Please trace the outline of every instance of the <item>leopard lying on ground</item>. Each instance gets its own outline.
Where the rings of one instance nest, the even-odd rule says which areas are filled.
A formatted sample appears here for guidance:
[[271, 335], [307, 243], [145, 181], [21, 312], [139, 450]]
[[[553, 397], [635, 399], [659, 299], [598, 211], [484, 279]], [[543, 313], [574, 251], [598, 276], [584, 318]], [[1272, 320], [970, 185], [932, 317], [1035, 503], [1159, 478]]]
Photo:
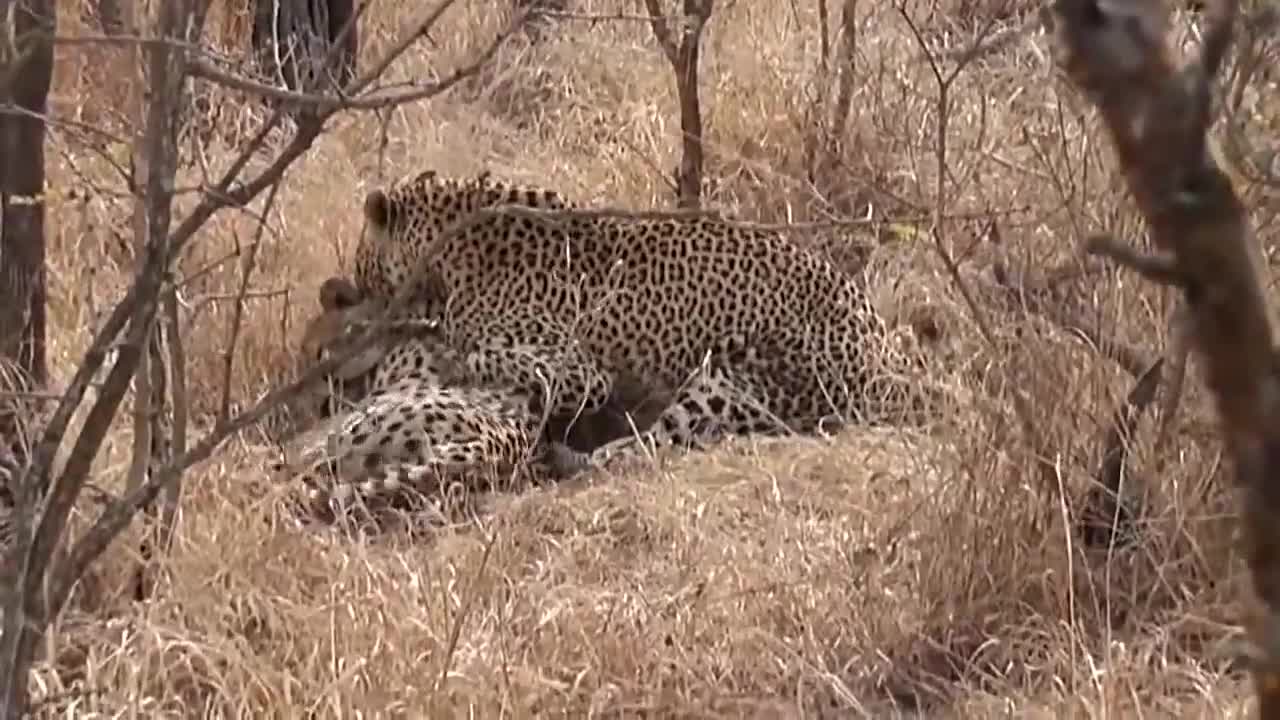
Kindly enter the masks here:
[[[319, 417], [320, 422], [292, 442], [296, 457], [272, 464], [272, 472], [306, 492], [305, 513], [327, 520], [357, 500], [369, 510], [388, 505], [402, 507], [440, 500], [450, 484], [457, 482], [470, 489], [528, 469], [539, 475], [562, 478], [608, 459], [609, 447], [592, 454], [576, 452], [561, 444], [540, 442], [543, 418], [530, 414], [528, 398], [515, 389], [475, 382], [456, 353], [443, 342], [437, 321], [404, 322], [351, 355], [348, 350], [385, 312], [385, 304], [378, 300], [356, 303], [354, 286], [338, 277], [321, 284], [321, 313], [309, 323], [304, 334], [300, 367], [303, 372], [334, 355], [350, 354], [327, 378], [308, 386], [294, 406], [306, 419]], [[624, 381], [619, 387], [623, 393], [606, 407], [620, 418], [626, 409], [638, 414], [641, 425], [651, 423], [654, 414], [669, 403], [670, 394], [641, 397], [641, 391]]]
[[628, 216], [578, 210], [553, 191], [510, 186], [485, 174], [469, 179], [446, 178], [430, 170], [367, 196], [363, 207], [368, 225], [356, 252], [356, 284], [362, 297], [392, 298], [402, 290], [413, 298], [416, 314], [441, 318], [444, 336], [478, 379], [518, 387], [532, 402], [529, 410], [560, 417], [599, 410], [611, 395], [615, 377], [626, 372], [648, 387], [681, 388], [699, 369], [716, 383], [697, 383], [678, 392], [672, 407], [661, 419], [660, 433], [676, 442], [695, 445], [727, 434], [809, 432], [834, 419], [875, 423], [898, 418], [922, 398], [916, 386], [923, 358], [902, 346], [903, 334], [890, 329], [873, 307], [858, 278], [790, 241], [781, 232], [709, 215]]

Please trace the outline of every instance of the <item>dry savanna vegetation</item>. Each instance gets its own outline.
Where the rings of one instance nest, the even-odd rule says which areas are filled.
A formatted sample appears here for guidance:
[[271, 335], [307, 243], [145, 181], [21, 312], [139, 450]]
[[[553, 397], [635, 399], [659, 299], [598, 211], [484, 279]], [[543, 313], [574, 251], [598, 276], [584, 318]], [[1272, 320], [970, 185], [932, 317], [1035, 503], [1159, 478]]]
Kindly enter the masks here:
[[[30, 689], [45, 712], [94, 716], [331, 717], [1244, 717], [1248, 689], [1229, 643], [1243, 620], [1246, 577], [1232, 540], [1234, 505], [1211, 401], [1192, 372], [1173, 413], [1167, 382], [1127, 435], [1118, 533], [1102, 533], [1088, 515], [1114, 418], [1143, 372], [1165, 354], [1177, 296], [1079, 252], [1082, 239], [1102, 231], [1138, 244], [1144, 232], [1092, 107], [1058, 76], [1029, 4], [949, 0], [861, 3], [718, 1], [702, 38], [699, 77], [704, 159], [701, 202], [750, 221], [797, 224], [795, 239], [863, 274], [882, 311], [919, 332], [950, 401], [926, 428], [847, 428], [831, 438], [738, 439], [710, 452], [633, 458], [581, 481], [485, 497], [481, 513], [429, 534], [359, 537], [295, 527], [263, 469], [275, 451], [271, 423], [249, 428], [187, 474], [176, 538], [146, 603], [135, 602], [131, 580], [141, 533], [135, 523], [81, 582], [43, 645]], [[293, 374], [292, 349], [325, 277], [350, 272], [366, 191], [411, 172], [478, 173], [554, 188], [578, 202], [643, 209], [674, 206], [683, 150], [675, 75], [638, 2], [580, 0], [507, 40], [483, 70], [438, 98], [378, 112], [340, 112], [275, 192], [213, 217], [179, 260], [192, 427], [206, 428], [218, 414], [228, 356], [231, 402], [244, 407]], [[97, 153], [84, 125], [130, 133], [120, 110], [133, 60], [116, 44], [59, 45], [49, 134], [49, 358], [55, 387], [69, 379], [104, 313], [123, 292], [135, 267], [129, 199], [121, 191], [110, 148]], [[175, 206], [179, 217], [267, 111], [251, 96], [197, 82], [191, 130], [183, 136]], [[442, 74], [472, 58], [510, 18], [491, 3], [458, 3], [388, 71], [387, 83]], [[378, 57], [429, 9], [379, 0], [361, 18], [361, 64]], [[1240, 136], [1262, 142], [1280, 92], [1261, 72], [1238, 89]], [[93, 486], [112, 492], [125, 482], [133, 437], [123, 414], [94, 463]], [[1274, 244], [1270, 193], [1236, 165], [1265, 258]], [[205, 39], [228, 53], [243, 52], [241, 26], [216, 2]], [[74, 1], [60, 6], [60, 35], [94, 34]], [[1194, 16], [1177, 15], [1175, 45], [1194, 36]], [[242, 317], [234, 309], [248, 270]]]

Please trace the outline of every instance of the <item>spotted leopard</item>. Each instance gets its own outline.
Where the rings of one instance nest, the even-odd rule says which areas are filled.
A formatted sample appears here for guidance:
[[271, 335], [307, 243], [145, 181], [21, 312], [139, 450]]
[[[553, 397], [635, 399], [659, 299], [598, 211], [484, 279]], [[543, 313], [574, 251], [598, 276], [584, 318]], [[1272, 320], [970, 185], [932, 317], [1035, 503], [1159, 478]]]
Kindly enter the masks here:
[[[354, 349], [366, 330], [386, 314], [386, 304], [378, 300], [356, 302], [354, 288], [342, 278], [330, 278], [320, 288], [321, 313], [307, 325], [301, 346], [301, 372], [334, 356], [346, 357], [331, 374], [307, 387], [294, 407], [317, 424], [290, 443], [293, 457], [272, 465], [276, 475], [287, 477], [305, 492], [308, 513], [328, 520], [357, 501], [366, 507], [401, 506], [440, 501], [452, 483], [474, 487], [527, 470], [543, 476], [566, 477], [608, 457], [608, 447], [597, 454], [578, 453], [561, 444], [540, 442], [543, 419], [530, 413], [528, 398], [514, 389], [475, 382], [458, 356], [441, 338], [437, 321], [397, 322], [392, 331]], [[643, 425], [653, 421], [645, 415], [666, 406], [670, 396], [656, 395], [652, 401], [624, 382], [620, 387], [628, 391], [607, 407], [614, 412], [635, 411]]]
[[[732, 221], [716, 215], [629, 215], [581, 210], [555, 192], [509, 185], [485, 173], [470, 179], [448, 178], [429, 170], [368, 194], [363, 205], [367, 228], [357, 248], [355, 281], [361, 297], [390, 297], [403, 290], [417, 301], [420, 314], [440, 318], [446, 342], [459, 350], [474, 377], [518, 387], [531, 399], [531, 411], [565, 417], [600, 408], [611, 395], [614, 378], [626, 372], [648, 387], [680, 388], [671, 410], [659, 419], [663, 436], [693, 444], [727, 434], [813, 430], [832, 420], [876, 423], [899, 418], [922, 398], [917, 385], [923, 357], [877, 313], [860, 277], [844, 271], [774, 229]], [[715, 383], [683, 384], [700, 370]]]

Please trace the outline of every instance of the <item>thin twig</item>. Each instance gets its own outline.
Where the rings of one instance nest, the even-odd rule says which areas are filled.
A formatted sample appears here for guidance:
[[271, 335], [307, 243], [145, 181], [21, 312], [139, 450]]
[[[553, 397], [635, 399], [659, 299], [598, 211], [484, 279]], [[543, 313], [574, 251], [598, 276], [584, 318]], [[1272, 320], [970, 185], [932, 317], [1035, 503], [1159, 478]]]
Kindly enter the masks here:
[[[956, 80], [972, 60], [973, 56], [962, 56], [954, 68], [945, 73], [939, 61], [929, 50], [925, 39], [904, 5], [898, 3], [897, 10], [915, 39], [917, 45], [924, 54], [934, 78], [938, 95], [936, 103], [938, 127], [935, 132], [934, 154], [936, 179], [932, 236], [934, 249], [959, 293], [985, 344], [992, 349], [998, 347], [986, 313], [977, 302], [957, 263], [945, 246], [942, 233], [943, 219], [948, 210], [949, 196], [947, 188], [948, 168], [948, 139], [951, 101], [950, 92]], [[1033, 450], [1034, 461], [1040, 473], [1042, 484], [1053, 495], [1058, 487], [1056, 470], [1043, 451], [1043, 442], [1035, 424], [1032, 409], [1027, 399], [1016, 387], [1009, 392], [1015, 415], [1020, 422], [1026, 440]], [[978, 48], [994, 26], [995, 21], [991, 18], [971, 42], [971, 47]]]
[[[620, 11], [615, 13], [582, 13], [540, 9], [536, 11], [538, 16], [553, 19], [580, 21], [595, 23], [617, 21], [652, 23], [654, 15], [629, 14]], [[659, 19], [667, 21], [673, 16], [658, 14]]]
[[248, 249], [243, 266], [240, 285], [232, 309], [232, 316], [227, 347], [223, 354], [223, 369], [221, 398], [219, 404], [218, 419], [219, 423], [225, 423], [229, 416], [235, 352], [238, 342], [251, 280], [257, 264], [257, 255], [261, 245], [268, 217], [276, 199], [281, 184], [277, 183], [270, 188], [265, 199], [262, 214], [264, 220], [257, 225], [254, 237]]
[[[316, 115], [301, 123], [298, 132], [276, 158], [252, 180], [237, 182], [241, 172], [265, 141], [269, 133], [283, 120], [283, 110], [277, 109], [214, 186], [214, 192], [203, 198], [173, 233], [174, 246], [180, 250], [204, 223], [217, 212], [228, 207], [243, 207], [276, 182], [298, 157], [308, 151], [321, 132], [326, 121], [339, 110], [357, 106], [326, 103]], [[417, 38], [424, 37], [443, 12], [457, 0], [445, 0], [438, 8], [379, 59], [371, 70], [348, 86], [346, 94], [356, 95], [377, 80], [381, 73], [413, 45]], [[479, 71], [509, 35], [515, 32], [525, 16], [521, 16], [489, 45], [476, 60], [451, 74], [447, 80], [436, 83], [434, 94], [424, 94], [417, 99], [425, 99], [443, 92]]]

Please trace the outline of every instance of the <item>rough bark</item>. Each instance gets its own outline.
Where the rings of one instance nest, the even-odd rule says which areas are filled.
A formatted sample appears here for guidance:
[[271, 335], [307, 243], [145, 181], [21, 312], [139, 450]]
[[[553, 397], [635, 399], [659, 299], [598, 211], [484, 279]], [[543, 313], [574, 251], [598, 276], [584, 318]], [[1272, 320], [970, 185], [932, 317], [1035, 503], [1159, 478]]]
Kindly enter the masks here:
[[0, 88], [0, 104], [13, 107], [0, 113], [0, 158], [0, 249], [0, 354], [14, 360], [39, 384], [46, 380], [44, 337], [45, 333], [44, 149], [46, 104], [53, 71], [53, 48], [49, 38], [57, 15], [53, 0], [9, 0], [0, 4], [5, 16], [15, 4], [13, 17], [18, 57], [0, 76], [11, 80]]
[[680, 164], [674, 175], [679, 208], [696, 209], [701, 206], [702, 184], [704, 172], [703, 122], [700, 100], [698, 71], [703, 33], [713, 13], [714, 0], [683, 0], [681, 24], [674, 30], [663, 14], [659, 0], [644, 0], [652, 30], [674, 71], [680, 111], [681, 143], [682, 151]]
[[[45, 115], [54, 59], [52, 38], [56, 27], [56, 2], [52, 0], [0, 0], [0, 26], [9, 46], [0, 48], [0, 151], [0, 360], [9, 361], [33, 385], [44, 385], [47, 379], [45, 343], [46, 310], [44, 168]], [[30, 447], [25, 437], [24, 404], [15, 398], [0, 408], [0, 454], [11, 454], [10, 467], [26, 466]], [[20, 692], [0, 694], [0, 719], [17, 718], [25, 715], [27, 698], [24, 684]], [[27, 506], [38, 490], [28, 480], [23, 487], [0, 487], [0, 501]], [[0, 558], [1, 578], [8, 578], [13, 558]]]
[[[46, 307], [44, 164], [45, 112], [53, 71], [53, 49], [51, 38], [56, 21], [56, 3], [52, 0], [0, 0], [0, 26], [6, 25], [5, 17], [14, 24], [3, 33], [15, 41], [9, 48], [0, 48], [0, 261], [0, 363], [17, 374], [0, 372], [0, 377], [27, 386], [44, 386], [47, 376], [45, 343]], [[23, 416], [27, 414], [23, 401], [12, 397], [0, 405], [0, 454], [13, 454], [8, 459], [15, 467], [25, 465], [27, 446]], [[0, 488], [0, 501], [17, 502], [8, 486]]]
[[1241, 503], [1242, 542], [1259, 604], [1249, 623], [1249, 662], [1261, 719], [1280, 720], [1280, 521], [1280, 389], [1274, 333], [1262, 281], [1260, 251], [1251, 235], [1247, 213], [1230, 179], [1211, 152], [1206, 135], [1213, 120], [1211, 85], [1230, 46], [1239, 11], [1237, 0], [1218, 0], [1210, 5], [1199, 55], [1180, 68], [1166, 44], [1169, 10], [1162, 2], [1105, 3], [1098, 0], [1057, 0], [1050, 17], [1057, 39], [1057, 63], [1100, 111], [1129, 190], [1149, 227], [1155, 253], [1145, 254], [1106, 238], [1091, 239], [1088, 250], [1108, 257], [1155, 282], [1177, 287], [1183, 296], [1190, 340], [1206, 383], [1214, 397], [1222, 433], [1231, 456]]

